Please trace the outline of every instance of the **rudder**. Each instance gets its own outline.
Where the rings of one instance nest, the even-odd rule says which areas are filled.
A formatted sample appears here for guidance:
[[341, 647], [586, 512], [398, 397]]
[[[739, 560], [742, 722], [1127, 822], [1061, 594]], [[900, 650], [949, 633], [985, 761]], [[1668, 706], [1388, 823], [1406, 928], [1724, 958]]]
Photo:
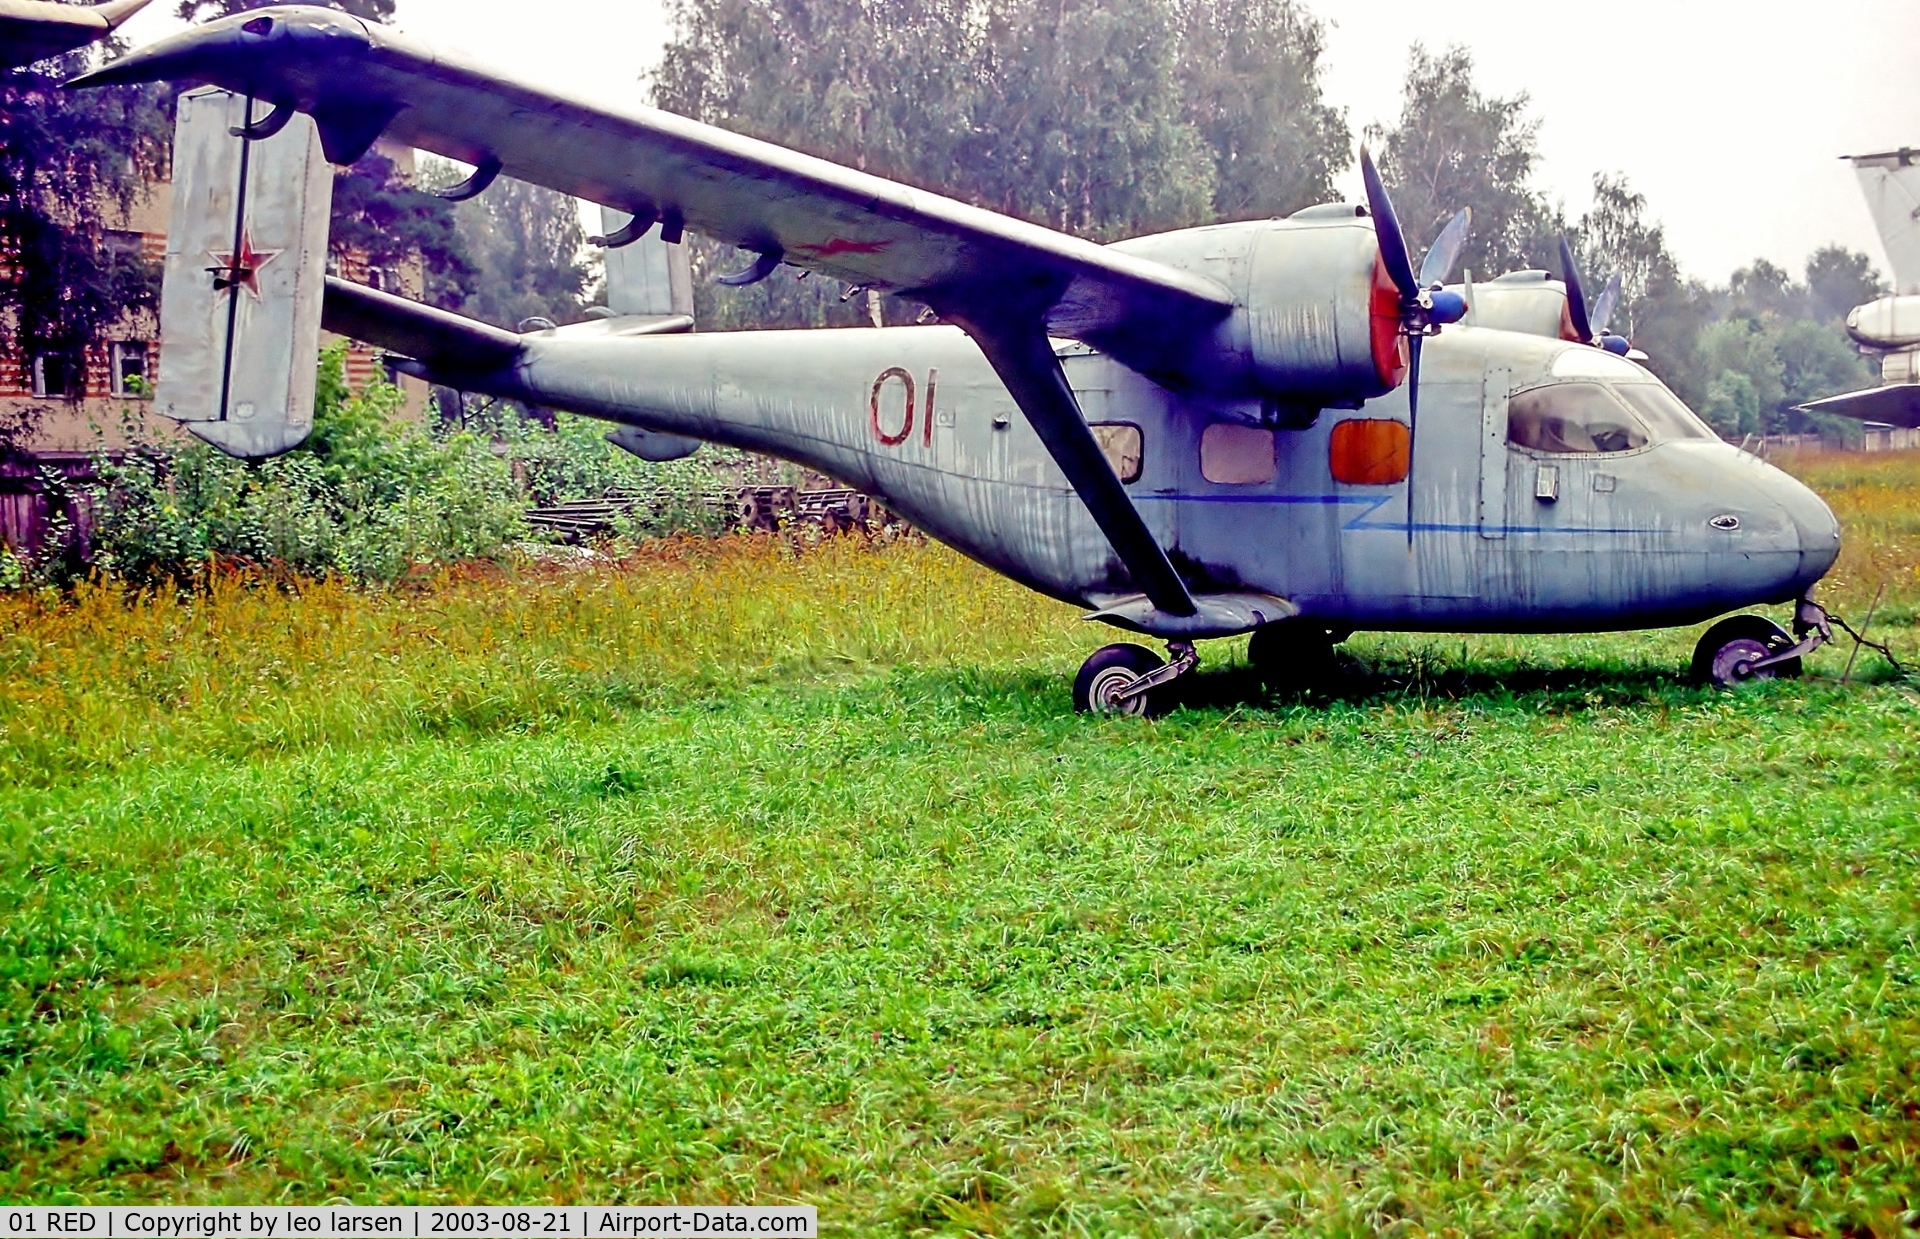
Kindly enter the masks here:
[[[172, 201], [161, 298], [161, 359], [155, 409], [230, 455], [253, 458], [277, 455], [298, 446], [311, 432], [333, 176], [311, 119], [305, 114], [260, 116], [254, 100], [208, 88], [180, 96], [175, 135]], [[280, 126], [267, 136], [243, 138], [236, 132], [250, 121], [257, 130]]]

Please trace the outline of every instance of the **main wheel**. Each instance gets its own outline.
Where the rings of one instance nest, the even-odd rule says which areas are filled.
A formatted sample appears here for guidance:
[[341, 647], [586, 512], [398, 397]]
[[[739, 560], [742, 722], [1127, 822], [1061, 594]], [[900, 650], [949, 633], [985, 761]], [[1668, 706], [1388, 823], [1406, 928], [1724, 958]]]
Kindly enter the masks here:
[[1696, 683], [1728, 688], [1753, 679], [1794, 678], [1802, 673], [1802, 662], [1798, 657], [1755, 671], [1750, 669], [1752, 664], [1790, 647], [1793, 643], [1791, 637], [1775, 623], [1759, 615], [1743, 615], [1729, 618], [1714, 625], [1703, 635], [1696, 647], [1692, 663], [1692, 677]]
[[1281, 621], [1254, 630], [1249, 639], [1248, 658], [1262, 684], [1274, 692], [1305, 691], [1327, 685], [1335, 673], [1335, 646], [1342, 635], [1316, 624], [1306, 624], [1295, 621]]
[[1126, 698], [1120, 695], [1139, 678], [1162, 667], [1165, 661], [1145, 647], [1121, 642], [1101, 648], [1084, 662], [1076, 677], [1073, 690], [1074, 706], [1077, 712], [1125, 714], [1150, 718], [1164, 712], [1167, 707], [1163, 692], [1154, 691]]

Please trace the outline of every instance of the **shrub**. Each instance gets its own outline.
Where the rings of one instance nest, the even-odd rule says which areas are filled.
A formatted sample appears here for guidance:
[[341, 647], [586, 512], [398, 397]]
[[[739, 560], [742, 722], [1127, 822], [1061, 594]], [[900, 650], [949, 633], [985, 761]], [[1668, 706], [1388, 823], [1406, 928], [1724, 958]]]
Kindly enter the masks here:
[[412, 566], [496, 555], [526, 536], [525, 500], [508, 463], [486, 438], [461, 429], [433, 433], [396, 417], [403, 396], [384, 383], [350, 395], [344, 381], [344, 348], [326, 352], [317, 391], [314, 432], [303, 447], [268, 461], [241, 462], [199, 442], [163, 449], [149, 445], [117, 461], [102, 459], [92, 493], [94, 566], [137, 584], [190, 576], [215, 557], [279, 565], [307, 575], [339, 573], [365, 580], [392, 581]]

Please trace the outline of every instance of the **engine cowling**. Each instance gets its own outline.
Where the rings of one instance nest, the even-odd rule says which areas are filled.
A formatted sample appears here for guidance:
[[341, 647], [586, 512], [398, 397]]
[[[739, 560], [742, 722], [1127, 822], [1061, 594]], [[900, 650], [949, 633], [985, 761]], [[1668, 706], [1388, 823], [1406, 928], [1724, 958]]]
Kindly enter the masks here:
[[1182, 377], [1218, 395], [1303, 407], [1353, 405], [1391, 390], [1405, 379], [1408, 359], [1397, 292], [1382, 267], [1376, 235], [1363, 207], [1338, 204], [1310, 208], [1286, 219], [1204, 227], [1121, 242], [1114, 248], [1213, 278], [1233, 291], [1236, 309], [1183, 368]]
[[1920, 346], [1920, 295], [1897, 295], [1882, 298], [1853, 308], [1847, 316], [1846, 327], [1851, 337], [1859, 344], [1870, 349], [1892, 351]]
[[[1583, 343], [1573, 326], [1565, 283], [1542, 270], [1519, 270], [1473, 285], [1470, 298], [1472, 324], [1479, 327], [1516, 332]], [[1466, 291], [1463, 286], [1452, 286], [1458, 291]]]

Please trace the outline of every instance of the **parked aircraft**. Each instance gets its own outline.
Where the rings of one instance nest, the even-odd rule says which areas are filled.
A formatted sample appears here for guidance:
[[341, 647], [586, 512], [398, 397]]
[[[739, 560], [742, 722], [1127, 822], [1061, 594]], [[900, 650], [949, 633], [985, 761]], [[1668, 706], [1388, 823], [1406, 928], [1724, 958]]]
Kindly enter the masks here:
[[[1464, 221], [1415, 269], [1385, 188], [1362, 152], [1369, 200], [1099, 245], [657, 110], [616, 111], [547, 90], [336, 11], [289, 5], [224, 18], [138, 51], [74, 84], [162, 80], [222, 88], [182, 98], [165, 292], [159, 408], [231, 452], [259, 456], [294, 447], [306, 433], [319, 322], [384, 346], [422, 378], [619, 422], [628, 447], [661, 459], [716, 441], [793, 459], [877, 495], [928, 533], [1001, 573], [1107, 623], [1167, 642], [1169, 661], [1136, 644], [1109, 645], [1086, 660], [1073, 689], [1077, 708], [1150, 714], [1196, 661], [1195, 641], [1251, 632], [1254, 662], [1279, 675], [1315, 665], [1351, 631], [1590, 631], [1690, 624], [1751, 604], [1798, 601], [1792, 636], [1757, 614], [1722, 621], [1700, 641], [1694, 670], [1717, 683], [1791, 673], [1828, 632], [1811, 590], [1838, 555], [1838, 522], [1816, 495], [1787, 475], [1719, 440], [1656, 377], [1606, 344], [1563, 283], [1535, 273], [1460, 291], [1443, 286]], [[868, 330], [691, 333], [685, 315], [621, 312], [575, 325], [508, 331], [323, 276], [330, 164], [351, 163], [381, 134], [474, 166], [452, 197], [478, 194], [502, 172], [627, 212], [609, 247], [676, 245], [691, 227], [757, 255], [729, 284], [761, 280], [782, 263], [929, 306], [938, 324]]]
[[0, 69], [23, 66], [80, 48], [108, 36], [130, 17], [144, 8], [151, 0], [114, 0], [90, 7], [56, 3], [51, 0], [0, 0]]
[[1847, 157], [1855, 169], [1885, 247], [1896, 286], [1892, 294], [1851, 309], [1845, 327], [1861, 351], [1880, 358], [1882, 385], [1812, 401], [1801, 408], [1911, 428], [1920, 426], [1920, 165], [1915, 165], [1920, 153], [1903, 147], [1896, 151]]

